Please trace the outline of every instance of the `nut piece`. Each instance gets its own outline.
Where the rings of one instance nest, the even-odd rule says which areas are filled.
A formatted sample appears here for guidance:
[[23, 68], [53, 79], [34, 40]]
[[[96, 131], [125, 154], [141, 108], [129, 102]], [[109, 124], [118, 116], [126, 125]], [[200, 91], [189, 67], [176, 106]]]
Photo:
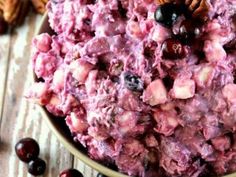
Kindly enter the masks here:
[[174, 2], [176, 0], [157, 0], [158, 4], [162, 4]]
[[[190, 11], [192, 11], [193, 14], [191, 15], [195, 18], [198, 18], [204, 21], [206, 21], [208, 18], [208, 13], [210, 8], [210, 4], [206, 1], [208, 0], [193, 0], [189, 6], [188, 6]], [[189, 0], [186, 0], [186, 4], [187, 6], [189, 2]]]
[[10, 24], [13, 24], [18, 16], [20, 12], [21, 5], [21, 1], [17, 0], [5, 0], [5, 2], [3, 8], [3, 16], [5, 20], [6, 21]]
[[210, 5], [208, 1], [206, 0], [156, 0], [158, 4], [172, 3], [173, 2], [177, 4], [182, 3], [184, 3], [192, 13], [192, 16], [195, 18], [199, 18], [201, 20], [206, 21], [208, 18], [208, 14], [210, 7]]
[[46, 9], [46, 5], [48, 1], [49, 0], [31, 0], [32, 3], [34, 7], [37, 12], [42, 14], [45, 13]]
[[29, 1], [27, 0], [4, 0], [0, 0], [0, 8], [2, 5], [3, 15], [3, 16], [6, 22], [11, 25], [17, 25], [22, 23], [23, 22], [28, 11], [29, 5]]

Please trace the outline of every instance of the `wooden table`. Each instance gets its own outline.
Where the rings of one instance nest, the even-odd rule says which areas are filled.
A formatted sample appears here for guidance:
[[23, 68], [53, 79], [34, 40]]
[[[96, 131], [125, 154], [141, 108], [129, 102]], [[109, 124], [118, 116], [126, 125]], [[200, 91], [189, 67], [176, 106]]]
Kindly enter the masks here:
[[30, 63], [30, 50], [31, 40], [40, 24], [42, 16], [30, 13], [25, 22], [22, 26], [15, 29], [10, 30], [7, 35], [0, 36], [0, 69], [1, 73], [0, 80], [0, 111], [1, 115], [0, 120], [0, 177], [23, 177], [32, 176], [27, 173], [27, 169], [25, 164], [19, 161], [15, 153], [14, 147], [17, 141], [25, 137], [32, 137], [38, 141], [41, 149], [40, 157], [46, 161], [47, 165], [47, 169], [43, 177], [57, 177], [60, 172], [61, 171], [67, 168], [74, 167], [81, 171], [84, 175], [84, 177], [96, 177], [97, 172], [86, 165], [77, 159], [64, 148], [63, 146], [50, 131], [43, 119], [38, 106], [28, 102], [24, 97], [24, 93], [32, 82], [32, 71]]

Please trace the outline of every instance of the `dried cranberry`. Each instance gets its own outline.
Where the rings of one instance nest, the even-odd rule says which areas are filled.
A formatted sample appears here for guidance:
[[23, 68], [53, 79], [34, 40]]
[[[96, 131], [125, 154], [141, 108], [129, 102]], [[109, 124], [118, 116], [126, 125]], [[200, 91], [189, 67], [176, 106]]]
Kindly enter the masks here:
[[28, 162], [37, 158], [39, 154], [40, 149], [38, 144], [34, 139], [30, 138], [23, 138], [25, 139], [21, 139], [15, 146], [15, 149], [16, 153], [20, 160], [25, 161], [23, 162]]
[[59, 177], [83, 177], [82, 173], [75, 169], [68, 169], [66, 170], [65, 170], [61, 172]]
[[46, 168], [46, 164], [45, 161], [39, 158], [36, 159], [31, 161], [30, 161], [28, 165], [28, 172], [31, 174], [36, 176], [41, 175], [45, 172]]
[[165, 40], [163, 44], [162, 45], [162, 52], [163, 58], [168, 59], [180, 59], [185, 57], [186, 55], [186, 53], [184, 47], [179, 40], [171, 38], [166, 40]]
[[192, 41], [194, 39], [200, 36], [200, 28], [197, 22], [188, 20], [184, 20], [181, 24], [180, 26], [179, 33], [180, 37], [183, 41], [183, 42], [187, 43]]
[[171, 3], [166, 3], [164, 4], [159, 6], [156, 10], [154, 16], [155, 16], [155, 20], [162, 25], [169, 28], [172, 27], [172, 26], [176, 21], [178, 17], [181, 13], [178, 5]]
[[144, 85], [142, 80], [137, 76], [131, 73], [131, 72], [128, 72], [124, 73], [124, 80], [126, 88], [132, 91], [137, 91], [139, 92], [143, 90], [144, 89]]

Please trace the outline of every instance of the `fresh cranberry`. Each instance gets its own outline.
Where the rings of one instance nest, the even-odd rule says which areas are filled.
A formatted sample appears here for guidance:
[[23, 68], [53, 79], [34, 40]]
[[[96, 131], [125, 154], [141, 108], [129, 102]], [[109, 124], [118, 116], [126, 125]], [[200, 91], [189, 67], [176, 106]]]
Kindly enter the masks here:
[[98, 173], [96, 177], [108, 177], [102, 174], [103, 173]]
[[40, 149], [38, 144], [34, 139], [30, 138], [23, 138], [25, 139], [21, 139], [15, 146], [15, 149], [16, 153], [20, 160], [25, 161], [23, 162], [28, 162], [37, 158], [39, 154]]
[[46, 168], [46, 164], [45, 161], [39, 158], [38, 158], [34, 160], [33, 160], [28, 163], [28, 172], [31, 174], [36, 176], [41, 175], [45, 172]]
[[2, 34], [6, 33], [8, 29], [8, 25], [6, 21], [1, 17], [0, 18], [0, 34]]
[[163, 58], [168, 59], [180, 59], [185, 57], [186, 55], [186, 53], [184, 47], [179, 40], [171, 38], [170, 38], [166, 40], [165, 40], [163, 44], [162, 45], [162, 52]]
[[61, 172], [59, 177], [83, 177], [82, 173], [75, 169], [68, 169], [66, 170], [65, 170]]
[[180, 37], [183, 41], [184, 42], [186, 43], [191, 41], [196, 38], [200, 36], [200, 29], [198, 23], [192, 20], [193, 21], [189, 20], [185, 20], [181, 23], [180, 27], [179, 32]]
[[156, 10], [154, 16], [156, 21], [162, 25], [169, 28], [174, 24], [181, 13], [178, 5], [171, 3], [166, 3], [164, 4], [159, 6]]

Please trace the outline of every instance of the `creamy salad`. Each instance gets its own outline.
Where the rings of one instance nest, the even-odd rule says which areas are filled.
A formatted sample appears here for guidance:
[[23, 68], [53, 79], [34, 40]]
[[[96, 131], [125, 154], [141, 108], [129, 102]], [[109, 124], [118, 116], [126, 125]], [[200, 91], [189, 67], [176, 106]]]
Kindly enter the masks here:
[[166, 176], [177, 177], [219, 176], [236, 171], [236, 40], [236, 0], [208, 0], [207, 18], [195, 18], [187, 4], [191, 1], [179, 2], [161, 2], [154, 0], [50, 0], [47, 6], [50, 26], [54, 32], [53, 36], [46, 33], [36, 36], [33, 41], [33, 53], [32, 57], [33, 69], [38, 81], [32, 85], [27, 94], [27, 98], [31, 99], [43, 106], [51, 113], [57, 117], [64, 119], [71, 132], [74, 140], [82, 144], [91, 158], [104, 164], [116, 166], [119, 171], [131, 176], [142, 177], [162, 177]]

